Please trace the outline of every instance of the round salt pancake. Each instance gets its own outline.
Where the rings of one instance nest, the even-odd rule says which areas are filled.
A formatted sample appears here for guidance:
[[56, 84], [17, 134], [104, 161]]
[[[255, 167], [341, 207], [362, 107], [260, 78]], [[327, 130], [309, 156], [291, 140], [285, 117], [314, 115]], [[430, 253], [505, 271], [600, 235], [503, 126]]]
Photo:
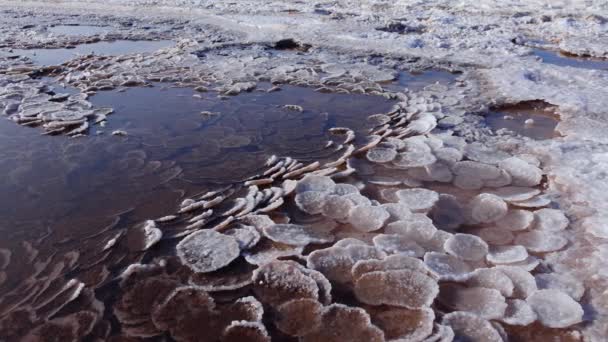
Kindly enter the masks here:
[[496, 179], [500, 177], [500, 170], [496, 167], [492, 165], [481, 163], [474, 161], [461, 161], [456, 163], [452, 166], [452, 170], [456, 176], [462, 176], [473, 177], [483, 180], [481, 181]]
[[528, 200], [515, 202], [511, 202], [512, 205], [517, 206], [523, 208], [540, 208], [548, 206], [553, 201], [546, 195], [539, 195], [537, 196], [532, 198]]
[[378, 230], [383, 227], [385, 222], [391, 215], [381, 206], [374, 206], [358, 205], [350, 210], [348, 221], [356, 230], [364, 232], [370, 232]]
[[301, 299], [296, 299], [285, 302], [277, 308], [277, 317], [274, 323], [280, 331], [291, 336], [298, 337], [304, 336], [318, 329], [321, 324], [322, 324], [321, 317], [323, 310], [323, 305], [317, 301], [309, 298], [305, 298]]
[[490, 322], [474, 314], [466, 312], [456, 311], [443, 316], [442, 324], [451, 327], [457, 341], [486, 342], [503, 342], [502, 337]]
[[512, 242], [514, 238], [513, 233], [507, 230], [500, 228], [492, 227], [490, 228], [486, 228], [480, 229], [477, 233], [477, 235], [489, 244], [496, 245], [506, 245]]
[[480, 287], [498, 290], [504, 297], [510, 297], [513, 293], [514, 285], [510, 278], [505, 274], [496, 268], [480, 268], [471, 273], [469, 277], [465, 282], [468, 287]]
[[222, 234], [212, 230], [202, 230], [194, 233], [183, 239], [176, 247], [177, 253], [182, 263], [196, 272], [211, 272], [227, 266], [231, 262], [239, 256], [240, 252], [239, 244], [234, 237]]
[[508, 211], [508, 207], [505, 201], [496, 195], [485, 193], [476, 196], [470, 201], [469, 205], [472, 219], [477, 222], [486, 223], [496, 222], [505, 216]]
[[512, 202], [523, 201], [528, 200], [541, 193], [539, 189], [527, 187], [507, 186], [492, 191], [491, 193], [496, 195], [500, 197], [504, 200], [508, 202]]
[[537, 320], [537, 315], [531, 307], [526, 301], [519, 299], [508, 299], [507, 302], [507, 308], [504, 316], [501, 320], [506, 323], [510, 325], [515, 325], [524, 326], [528, 325], [532, 323]]
[[330, 195], [326, 197], [326, 198], [321, 211], [322, 215], [342, 222], [346, 221], [351, 211], [355, 206], [353, 202], [341, 196], [334, 195]]
[[410, 217], [403, 220], [396, 221], [387, 225], [385, 229], [385, 233], [390, 234], [398, 234], [409, 238], [417, 242], [427, 241], [431, 239], [437, 230], [432, 221], [425, 214], [412, 214]]
[[367, 312], [360, 308], [351, 307], [341, 304], [333, 304], [326, 307], [323, 311], [321, 318], [322, 323], [320, 327], [312, 332], [301, 338], [302, 342], [334, 342], [355, 341], [378, 342], [385, 342], [384, 334], [379, 328], [372, 324], [369, 316]]
[[447, 283], [441, 285], [438, 300], [439, 302], [455, 311], [463, 311], [475, 314], [485, 319], [499, 319], [503, 317], [507, 305], [504, 298], [498, 290], [494, 289], [479, 287], [466, 287], [457, 284]]
[[462, 175], [457, 175], [453, 178], [453, 182], [454, 186], [460, 189], [467, 190], [476, 190], [481, 189], [484, 185], [484, 181], [480, 178], [472, 175], [464, 174]]
[[457, 257], [462, 260], [471, 261], [483, 260], [488, 252], [488, 247], [487, 243], [475, 235], [458, 233], [451, 236], [444, 244], [444, 248], [447, 253]]
[[554, 289], [559, 290], [567, 294], [575, 300], [579, 302], [585, 292], [585, 288], [582, 282], [572, 276], [567, 274], [549, 273], [540, 273], [535, 275], [536, 283], [539, 289]]
[[375, 147], [369, 150], [368, 149], [366, 156], [369, 161], [375, 163], [385, 163], [393, 161], [397, 155], [397, 151], [395, 149], [380, 147]]
[[537, 287], [535, 279], [529, 272], [519, 267], [513, 266], [504, 266], [502, 265], [494, 267], [507, 275], [511, 280], [514, 286], [513, 291], [513, 297], [522, 299], [526, 299], [530, 295], [536, 291], [537, 291]]
[[434, 279], [423, 273], [411, 270], [391, 270], [389, 271], [378, 271], [366, 273], [356, 280], [354, 292], [356, 296], [361, 302], [372, 305], [387, 305], [405, 307], [411, 309], [419, 309], [425, 307], [430, 306], [439, 292], [437, 283]]
[[309, 191], [323, 192], [332, 193], [336, 184], [330, 177], [324, 176], [310, 175], [306, 175], [303, 179], [299, 180], [297, 184], [295, 189], [297, 193], [301, 193]]
[[222, 335], [222, 342], [239, 342], [243, 341], [256, 342], [270, 342], [271, 338], [268, 333], [265, 327], [262, 323], [258, 322], [237, 321], [233, 321], [224, 331]]
[[422, 151], [408, 151], [397, 154], [393, 161], [393, 165], [399, 168], [407, 169], [417, 167], [422, 167], [430, 165], [437, 161], [436, 157], [430, 152]]
[[527, 302], [538, 316], [538, 320], [545, 326], [553, 328], [565, 328], [581, 322], [583, 315], [583, 310], [581, 306], [568, 295], [558, 290], [550, 289], [536, 291], [526, 299]]
[[558, 232], [538, 230], [521, 233], [515, 238], [515, 243], [523, 246], [531, 252], [536, 253], [543, 253], [556, 251], [561, 249], [567, 245], [568, 241], [565, 237], [561, 236]]
[[566, 229], [569, 224], [569, 220], [562, 211], [556, 209], [544, 208], [538, 210], [534, 212], [535, 222], [535, 228], [538, 229], [550, 231], [560, 231]]
[[509, 231], [519, 231], [526, 230], [531, 225], [534, 220], [534, 214], [530, 211], [519, 209], [509, 210], [505, 216], [494, 223], [500, 228]]
[[291, 224], [275, 224], [275, 225], [264, 227], [263, 231], [264, 235], [273, 241], [289, 245], [298, 246], [305, 246], [309, 244], [320, 244], [333, 242], [334, 238], [330, 233], [310, 227], [306, 226]]
[[413, 211], [426, 211], [432, 208], [439, 199], [439, 194], [434, 191], [422, 188], [417, 188], [413, 189], [406, 189], [397, 191], [396, 194], [399, 200], [399, 202], [405, 205]]
[[396, 234], [377, 234], [373, 239], [374, 245], [379, 249], [389, 254], [402, 254], [414, 257], [422, 257], [425, 252], [424, 248], [423, 248], [414, 241], [405, 236], [400, 235]]
[[381, 205], [390, 215], [387, 221], [389, 224], [396, 221], [405, 220], [412, 216], [410, 209], [405, 205], [401, 203], [386, 203]]
[[305, 191], [307, 192], [298, 193], [295, 197], [295, 202], [298, 208], [302, 211], [309, 214], [313, 215], [320, 214], [326, 199], [328, 196], [327, 192], [317, 191]]
[[294, 299], [298, 299], [307, 298], [315, 300], [319, 299], [319, 289], [315, 280], [303, 272], [304, 267], [294, 262], [275, 260], [262, 266], [254, 271], [252, 279], [253, 290], [259, 300], [268, 305], [277, 306]]
[[386, 340], [393, 341], [422, 341], [432, 333], [435, 316], [434, 311], [429, 308], [425, 308], [414, 310], [403, 308], [392, 307], [388, 308], [377, 308], [372, 307], [366, 309], [370, 314], [372, 323], [379, 327], [384, 332]]
[[424, 261], [428, 268], [443, 280], [453, 280], [455, 281], [464, 280], [468, 277], [469, 273], [473, 271], [473, 267], [467, 263], [453, 256], [447, 254], [435, 252], [427, 252], [424, 256]]
[[522, 246], [518, 245], [512, 245], [510, 246], [495, 246], [491, 247], [487, 256], [487, 261], [493, 264], [511, 264], [524, 261], [528, 258], [528, 254], [526, 248]]
[[513, 157], [502, 160], [498, 165], [500, 168], [508, 172], [511, 176], [513, 185], [517, 186], [530, 187], [536, 186], [541, 183], [542, 175], [542, 170], [535, 166], [530, 164], [522, 159], [516, 157]]

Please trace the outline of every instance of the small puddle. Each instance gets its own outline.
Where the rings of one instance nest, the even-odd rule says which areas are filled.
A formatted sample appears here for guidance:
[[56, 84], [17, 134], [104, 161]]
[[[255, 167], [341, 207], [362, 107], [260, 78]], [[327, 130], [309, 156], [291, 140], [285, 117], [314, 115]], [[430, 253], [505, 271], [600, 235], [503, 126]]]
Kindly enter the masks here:
[[515, 133], [537, 140], [542, 140], [554, 138], [559, 135], [554, 131], [559, 122], [559, 118], [555, 111], [554, 107], [542, 101], [529, 101], [516, 104], [492, 108], [485, 118], [487, 125], [494, 130], [506, 129]]
[[544, 63], [546, 63], [561, 66], [567, 66], [576, 68], [591, 69], [604, 70], [608, 69], [608, 60], [606, 59], [587, 57], [583, 57], [567, 54], [557, 51], [538, 49], [533, 49], [533, 54], [541, 58]]
[[98, 26], [86, 25], [57, 25], [49, 28], [48, 27], [48, 31], [56, 35], [75, 36], [91, 36], [106, 33], [110, 31], [109, 27]]
[[393, 91], [403, 91], [405, 87], [411, 90], [418, 91], [431, 84], [437, 83], [446, 85], [454, 82], [459, 75], [445, 71], [439, 70], [424, 70], [426, 71], [416, 72], [400, 71], [396, 80], [383, 86], [386, 90]]
[[168, 40], [154, 41], [140, 41], [119, 40], [110, 42], [99, 42], [88, 44], [84, 44], [78, 45], [73, 48], [49, 49], [15, 49], [14, 53], [25, 56], [33, 60], [34, 63], [40, 65], [60, 65], [72, 59], [78, 55], [94, 54], [101, 55], [118, 55], [138, 53], [147, 53], [156, 51], [160, 49], [172, 46], [174, 43]]

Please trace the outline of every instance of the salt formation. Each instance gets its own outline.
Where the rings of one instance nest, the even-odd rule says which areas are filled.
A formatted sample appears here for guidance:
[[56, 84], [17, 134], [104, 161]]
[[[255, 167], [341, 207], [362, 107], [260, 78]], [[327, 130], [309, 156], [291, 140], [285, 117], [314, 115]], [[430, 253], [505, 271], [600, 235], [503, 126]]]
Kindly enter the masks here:
[[526, 299], [538, 316], [539, 321], [543, 324], [550, 327], [559, 328], [566, 327], [579, 322], [582, 320], [583, 311], [579, 304], [566, 294], [558, 290], [538, 290]]
[[227, 265], [241, 254], [237, 240], [233, 237], [209, 230], [204, 230], [192, 234], [181, 241], [177, 248], [178, 254], [183, 263], [187, 265], [197, 272], [210, 272], [221, 268]]

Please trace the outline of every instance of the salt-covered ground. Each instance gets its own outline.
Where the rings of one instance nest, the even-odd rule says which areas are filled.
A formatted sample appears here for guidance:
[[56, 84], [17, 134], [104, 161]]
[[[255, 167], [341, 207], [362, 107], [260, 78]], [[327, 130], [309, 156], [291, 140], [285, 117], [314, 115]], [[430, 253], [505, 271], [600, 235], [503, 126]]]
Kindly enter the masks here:
[[[0, 326], [6, 340], [40, 340], [58, 330], [68, 339], [114, 336], [144, 337], [169, 336], [176, 340], [199, 340], [203, 330], [208, 340], [262, 340], [345, 341], [449, 341], [455, 336], [476, 341], [522, 340], [539, 342], [549, 339], [603, 341], [608, 334], [608, 207], [607, 203], [608, 130], [608, 62], [608, 4], [604, 1], [375, 1], [300, 2], [296, 1], [95, 1], [0, 2], [0, 89], [3, 113], [14, 122], [61, 139], [91, 139], [113, 121], [112, 108], [94, 105], [94, 94], [162, 83], [226, 97], [286, 83], [330, 93], [368, 94], [396, 102], [394, 109], [369, 117], [375, 126], [368, 136], [345, 127], [331, 130], [335, 135], [325, 147], [332, 152], [326, 161], [299, 161], [290, 156], [271, 157], [251, 173], [258, 176], [185, 199], [172, 216], [153, 217], [121, 230], [115, 223], [81, 241], [55, 241], [50, 253], [46, 237], [32, 233], [21, 243], [3, 242], [0, 257]], [[559, 118], [555, 136], [524, 136], [490, 127], [484, 115], [520, 104], [539, 103], [548, 116]], [[144, 41], [174, 41], [168, 48], [116, 52], [111, 56], [66, 54], [66, 61], [43, 63], [24, 50], [70, 47], [122, 39]], [[448, 75], [425, 87], [395, 88], [399, 77], [427, 70]], [[107, 30], [83, 29], [81, 35], [50, 27], [59, 24], [102, 26]], [[574, 63], [555, 63], [538, 53], [565, 53]], [[49, 92], [60, 84], [70, 87], [74, 93]], [[296, 113], [306, 109], [295, 105], [283, 108]], [[113, 131], [118, 136], [130, 135], [129, 129]]]

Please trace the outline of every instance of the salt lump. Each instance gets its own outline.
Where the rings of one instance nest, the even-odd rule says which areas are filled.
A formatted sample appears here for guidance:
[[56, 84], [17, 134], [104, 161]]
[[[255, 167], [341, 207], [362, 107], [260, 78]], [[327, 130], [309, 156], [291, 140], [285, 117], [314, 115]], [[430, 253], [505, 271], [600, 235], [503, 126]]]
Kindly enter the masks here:
[[393, 307], [380, 310], [367, 309], [371, 316], [372, 322], [384, 331], [386, 339], [392, 341], [421, 341], [432, 333], [435, 316], [434, 312], [431, 308], [426, 308], [414, 310], [404, 308]]
[[385, 233], [390, 234], [398, 234], [418, 242], [423, 242], [431, 239], [437, 231], [436, 227], [433, 224], [432, 220], [425, 215], [421, 214], [414, 214], [404, 220], [396, 221], [387, 225], [385, 229]]
[[469, 264], [453, 256], [447, 254], [435, 252], [427, 252], [424, 256], [424, 261], [428, 268], [436, 274], [443, 280], [454, 280], [456, 281], [466, 279], [468, 275], [474, 269]]
[[522, 233], [517, 236], [514, 243], [522, 245], [532, 252], [540, 253], [556, 251], [562, 249], [568, 242], [568, 240], [557, 232], [538, 230]]
[[357, 298], [362, 302], [373, 305], [384, 305], [401, 306], [412, 309], [416, 309], [431, 305], [439, 290], [436, 281], [427, 275], [418, 271], [408, 270], [393, 270], [389, 271], [376, 271], [364, 274], [356, 280], [354, 292]]
[[471, 217], [474, 221], [482, 223], [489, 223], [497, 221], [504, 217], [507, 213], [508, 209], [506, 202], [499, 197], [495, 195], [487, 193], [483, 193], [474, 197], [469, 204], [471, 212]]
[[495, 246], [491, 248], [487, 257], [487, 261], [493, 264], [510, 264], [518, 262], [522, 262], [528, 258], [528, 254], [524, 246], [515, 245], [517, 246]]
[[313, 243], [328, 243], [333, 241], [333, 236], [325, 232], [316, 230], [310, 227], [292, 224], [278, 224], [266, 227], [262, 230], [266, 236], [273, 241], [290, 245], [303, 246]]
[[397, 152], [395, 149], [386, 148], [382, 147], [376, 147], [369, 150], [366, 155], [367, 159], [372, 162], [377, 163], [384, 163], [389, 162], [395, 159]]
[[400, 235], [394, 234], [377, 234], [373, 239], [374, 244], [378, 249], [383, 251], [389, 254], [393, 254], [397, 253], [415, 257], [422, 257], [426, 250], [415, 242], [410, 240], [408, 237]]
[[330, 195], [325, 198], [325, 201], [321, 210], [322, 215], [339, 221], [346, 221], [354, 205], [352, 201], [342, 196]]
[[295, 202], [299, 209], [306, 213], [314, 215], [321, 213], [327, 196], [327, 192], [317, 191], [305, 191], [307, 192], [298, 193], [295, 197]]
[[176, 247], [178, 256], [183, 264], [189, 267], [196, 272], [211, 272], [219, 269], [227, 265], [239, 256], [240, 252], [239, 244], [234, 237], [225, 235], [211, 230], [201, 230], [190, 235], [183, 239]]
[[309, 191], [325, 192], [329, 193], [333, 191], [335, 186], [335, 182], [329, 177], [312, 175], [308, 175], [298, 182], [296, 186], [296, 192], [301, 193]]
[[319, 288], [316, 281], [305, 273], [304, 268], [295, 262], [287, 261], [273, 261], [258, 268], [253, 274], [253, 288], [256, 295], [263, 302], [273, 306], [277, 306], [294, 299], [307, 298], [317, 300], [319, 297]]
[[400, 190], [396, 192], [399, 202], [403, 204], [409, 208], [414, 211], [425, 211], [431, 209], [439, 199], [439, 195], [434, 191], [421, 188], [414, 189], [410, 189]]
[[569, 223], [569, 221], [562, 211], [555, 209], [544, 208], [534, 212], [536, 228], [549, 231], [560, 231], [566, 229]]
[[533, 186], [540, 184], [542, 176], [542, 171], [537, 167], [519, 158], [515, 157], [511, 157], [501, 161], [499, 164], [500, 168], [508, 172], [511, 176], [513, 185], [526, 187]]
[[480, 238], [474, 235], [466, 234], [454, 234], [444, 243], [444, 248], [447, 253], [455, 256], [463, 260], [475, 261], [484, 259], [488, 251], [488, 245]]
[[349, 215], [348, 222], [356, 229], [363, 232], [368, 232], [375, 231], [383, 227], [384, 224], [390, 215], [382, 206], [376, 206], [358, 205], [351, 210]]
[[580, 301], [585, 291], [583, 284], [578, 280], [572, 276], [566, 274], [550, 273], [543, 273], [535, 275], [536, 283], [539, 289], [554, 289], [562, 291], [567, 294], [575, 300]]
[[534, 219], [534, 214], [526, 210], [516, 209], [514, 210], [509, 210], [507, 214], [502, 218], [496, 221], [496, 225], [501, 228], [506, 230], [513, 231], [517, 231], [526, 230], [532, 223]]
[[316, 330], [302, 338], [302, 342], [342, 342], [346, 341], [359, 342], [384, 342], [384, 333], [379, 328], [372, 324], [369, 316], [366, 311], [360, 308], [355, 308], [340, 304], [332, 304], [324, 309], [321, 318], [322, 325]]
[[531, 295], [526, 300], [538, 316], [539, 321], [546, 326], [554, 328], [564, 328], [582, 321], [583, 311], [582, 307], [568, 295], [558, 290], [550, 289], [539, 290]]
[[444, 284], [441, 288], [438, 300], [445, 305], [457, 311], [464, 311], [473, 313], [485, 319], [498, 319], [503, 317], [507, 306], [505, 299], [500, 292], [494, 289], [479, 287], [475, 287], [467, 288], [459, 285], [451, 284]]
[[496, 329], [490, 323], [490, 322], [474, 314], [456, 311], [448, 314], [443, 317], [442, 324], [451, 327], [454, 332], [457, 341], [484, 342], [503, 342], [502, 338]]
[[317, 329], [321, 324], [321, 315], [323, 311], [323, 305], [317, 301], [312, 299], [305, 298], [303, 299], [295, 299], [284, 303], [277, 308], [277, 319], [275, 324], [280, 331], [291, 336], [300, 337], [308, 334]]

